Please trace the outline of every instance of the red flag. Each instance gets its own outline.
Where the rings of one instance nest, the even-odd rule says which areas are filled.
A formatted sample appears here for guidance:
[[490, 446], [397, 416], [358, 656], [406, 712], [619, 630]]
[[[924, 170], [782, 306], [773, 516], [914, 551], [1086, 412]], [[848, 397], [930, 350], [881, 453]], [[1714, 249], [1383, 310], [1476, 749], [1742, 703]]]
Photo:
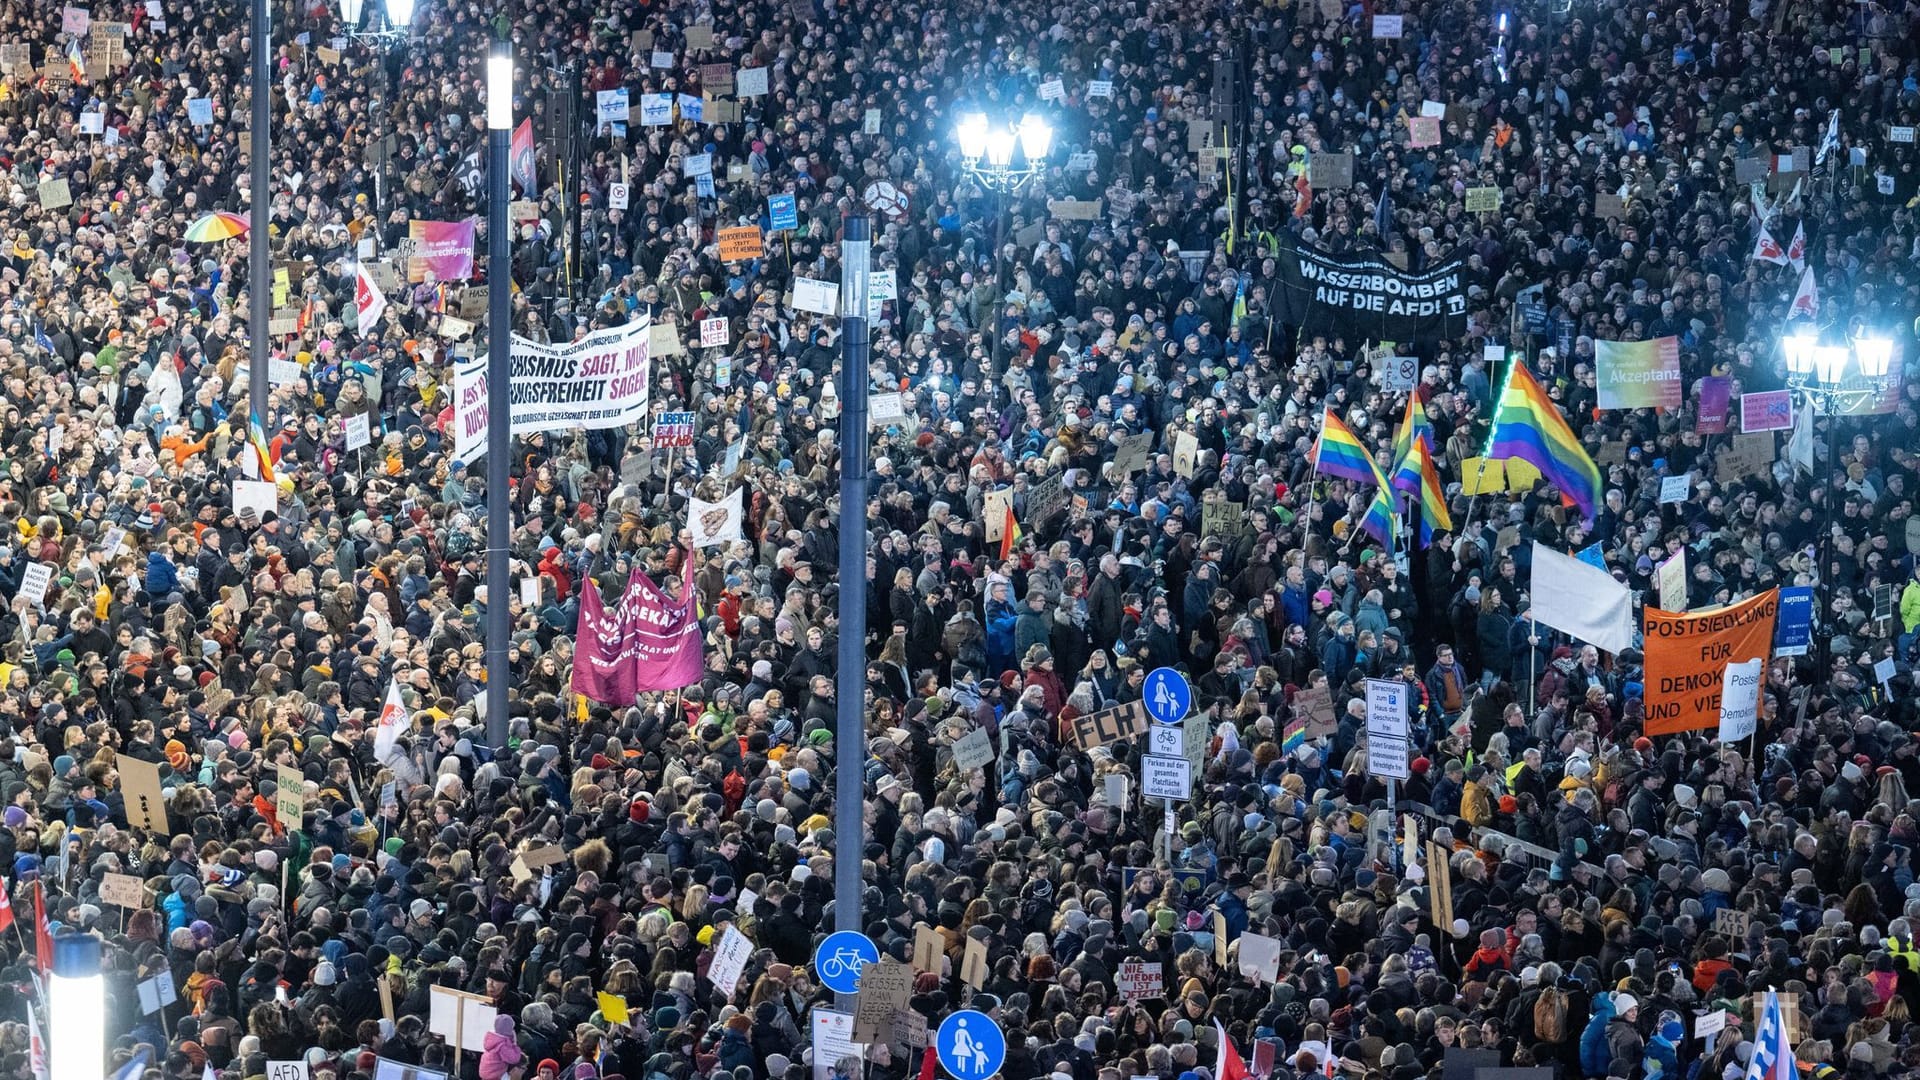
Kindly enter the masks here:
[[1805, 259], [1806, 239], [1804, 229], [1804, 220], [1796, 226], [1796, 231], [1785, 253], [1788, 263], [1796, 270], [1804, 269]]
[[1224, 1028], [1216, 1018], [1215, 1023], [1219, 1051], [1214, 1070], [1215, 1080], [1247, 1080], [1251, 1075], [1244, 1062]]
[[43, 973], [50, 972], [53, 961], [53, 942], [45, 914], [42, 883], [37, 878], [34, 884], [34, 893], [36, 948], [38, 966]]
[[1752, 257], [1756, 261], [1768, 262], [1777, 265], [1784, 265], [1789, 261], [1787, 253], [1781, 248], [1766, 226], [1762, 225]]
[[924, 1049], [923, 1062], [917, 1080], [937, 1080], [937, 1050], [935, 1046], [929, 1045]]
[[522, 198], [534, 198], [537, 189], [536, 154], [531, 119], [527, 117], [515, 130], [511, 138], [510, 155], [510, 175], [512, 182], [519, 186]]
[[0, 933], [14, 924], [15, 918], [8, 890], [0, 886]]

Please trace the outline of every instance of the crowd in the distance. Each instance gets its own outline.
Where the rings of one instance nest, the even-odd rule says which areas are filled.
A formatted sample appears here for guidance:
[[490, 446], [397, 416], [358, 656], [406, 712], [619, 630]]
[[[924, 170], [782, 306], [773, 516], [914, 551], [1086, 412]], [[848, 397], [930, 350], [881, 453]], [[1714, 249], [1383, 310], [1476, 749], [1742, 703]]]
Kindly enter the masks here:
[[[1215, 1080], [1222, 1033], [1257, 1076], [1437, 1077], [1450, 1056], [1627, 1080], [1742, 1076], [1765, 990], [1781, 995], [1801, 1068], [1817, 1078], [1920, 1076], [1915, 649], [1919, 379], [1812, 429], [1811, 446], [1756, 470], [1722, 468], [1732, 437], [1700, 431], [1700, 381], [1724, 376], [1737, 394], [1785, 386], [1779, 342], [1802, 272], [1751, 257], [1762, 225], [1814, 270], [1820, 323], [1892, 336], [1896, 374], [1918, 358], [1920, 6], [1809, 0], [1664, 5], [1412, 3], [1398, 39], [1374, 34], [1378, 6], [1322, 3], [885, 3], [423, 3], [404, 34], [357, 35], [328, 0], [273, 4], [272, 206], [249, 208], [247, 9], [234, 0], [98, 2], [90, 9], [0, 0], [0, 548], [0, 861], [16, 932], [0, 935], [0, 1073], [35, 1080], [36, 900], [52, 932], [104, 937], [111, 1067], [171, 1080], [251, 1080], [298, 1058], [312, 1080], [390, 1080], [402, 1068], [491, 1080], [740, 1080], [931, 1075], [904, 1014], [855, 1059], [816, 1049], [814, 945], [833, 922], [834, 790], [864, 786], [863, 925], [886, 956], [912, 963], [919, 927], [939, 936], [907, 1004], [931, 1028], [962, 1006], [988, 1012], [1007, 1035], [1006, 1080]], [[517, 439], [510, 492], [452, 456], [452, 364], [474, 350], [471, 283], [390, 276], [413, 221], [484, 220], [481, 58], [502, 33], [517, 53], [516, 117], [533, 117], [539, 179], [516, 202], [514, 329], [553, 343], [645, 314], [681, 328], [686, 350], [655, 356], [653, 407], [699, 414], [691, 450], [657, 451], [648, 427]], [[1693, 609], [1796, 583], [1817, 586], [1815, 646], [1769, 665], [1757, 740], [1645, 734], [1640, 652], [1602, 653], [1530, 619], [1531, 547], [1589, 550], [1652, 605], [1654, 567], [1684, 549]], [[1272, 316], [1284, 244], [1428, 265], [1467, 251], [1467, 333], [1405, 342], [1455, 526], [1424, 549], [1360, 532], [1368, 491], [1314, 471], [1310, 449], [1329, 408], [1384, 457], [1405, 409], [1361, 335], [1306, 336]], [[839, 279], [839, 223], [883, 179], [901, 198], [874, 210], [875, 264], [898, 279], [872, 326], [872, 388], [905, 393], [906, 418], [873, 431], [865, 731], [836, 721], [839, 321], [794, 309], [795, 278]], [[580, 596], [615, 597], [637, 567], [672, 589], [690, 558], [704, 625], [705, 676], [682, 691], [581, 707], [570, 686]], [[1584, 521], [1547, 486], [1467, 497], [1460, 462], [1480, 453], [1503, 375], [1487, 344], [1528, 363], [1603, 469], [1602, 504]], [[1190, 802], [1141, 806], [1138, 742], [1081, 747], [1074, 719], [1139, 697], [1149, 669], [1183, 667], [1210, 731]], [[247, 239], [189, 243], [188, 226], [215, 210], [270, 228], [278, 295], [266, 437], [280, 494], [272, 512], [233, 509], [248, 439]], [[1042, 175], [1001, 201], [966, 177], [952, 133], [968, 110], [1047, 116], [1058, 134]], [[1377, 844], [1386, 788], [1367, 772], [1362, 693], [1367, 678], [1405, 679], [1412, 702], [1411, 846]], [[1593, 341], [1677, 337], [1687, 392], [1678, 410], [1597, 410]], [[478, 720], [487, 604], [513, 606], [510, 740], [490, 747]], [[1210, 113], [1215, 58], [1242, 50], [1245, 167], [1190, 148]], [[594, 127], [597, 90], [699, 94], [718, 122]], [[692, 553], [678, 543], [688, 498], [746, 485], [746, 540]], [[799, 222], [751, 262], [721, 262], [716, 229], [768, 221], [768, 196], [794, 194]], [[436, 987], [481, 997], [498, 1018], [459, 1054], [434, 1030]], [[516, 587], [494, 596], [484, 582], [486, 500], [511, 498]], [[373, 731], [392, 684], [407, 713], [401, 774], [375, 757]], [[122, 783], [132, 761], [158, 765], [168, 827], [157, 831]], [[735, 931], [753, 946], [737, 986], [712, 985], [714, 948]], [[391, 307], [357, 326], [355, 265], [378, 267]], [[727, 94], [714, 63], [767, 70], [766, 96]], [[1352, 153], [1352, 186], [1313, 188], [1314, 156]], [[991, 765], [961, 772], [952, 747], [976, 727], [991, 734]], [[1407, 118], [1442, 106], [1440, 143], [1414, 149]], [[298, 828], [280, 817], [284, 768], [304, 778]], [[583, 145], [573, 154], [556, 120], [576, 84]], [[863, 776], [835, 771], [835, 739], [863, 740]], [[1810, 150], [1799, 175], [1740, 163]], [[1146, 433], [1152, 454], [1115, 468], [1123, 437]], [[1010, 487], [1017, 542], [985, 510]], [[729, 345], [700, 348], [698, 322], [726, 318]], [[1692, 497], [1660, 504], [1661, 478], [1687, 473]], [[347, 449], [346, 421], [365, 414], [374, 444]], [[1490, 187], [1498, 209], [1467, 213], [1466, 189]], [[710, 194], [683, 164], [711, 152]]]

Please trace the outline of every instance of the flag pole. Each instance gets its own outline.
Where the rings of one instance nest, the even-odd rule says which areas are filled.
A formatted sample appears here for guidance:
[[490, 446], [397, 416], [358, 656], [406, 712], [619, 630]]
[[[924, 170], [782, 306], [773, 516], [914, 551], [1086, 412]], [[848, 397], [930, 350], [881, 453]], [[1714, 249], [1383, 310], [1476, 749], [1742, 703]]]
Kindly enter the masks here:
[[1488, 455], [1491, 451], [1506, 393], [1511, 383], [1515, 364], [1519, 361], [1509, 363], [1498, 392], [1494, 395], [1494, 407], [1487, 434], [1482, 446], [1476, 473], [1475, 492], [1469, 496], [1467, 515], [1458, 535], [1463, 539], [1470, 536], [1472, 520], [1479, 496], [1478, 492], [1483, 481]]

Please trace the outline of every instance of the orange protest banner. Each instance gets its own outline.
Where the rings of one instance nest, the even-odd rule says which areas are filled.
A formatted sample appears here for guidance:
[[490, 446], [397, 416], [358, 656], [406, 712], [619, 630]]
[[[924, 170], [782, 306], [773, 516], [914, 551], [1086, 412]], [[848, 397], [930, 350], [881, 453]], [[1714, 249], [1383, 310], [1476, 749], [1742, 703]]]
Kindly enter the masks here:
[[761, 233], [757, 226], [743, 226], [718, 230], [717, 237], [720, 258], [724, 261], [752, 260], [761, 257], [763, 253]]
[[1764, 665], [1769, 658], [1780, 601], [1777, 588], [1743, 602], [1703, 612], [1677, 614], [1649, 607], [1644, 610], [1646, 733], [1658, 735], [1719, 726], [1723, 678], [1728, 665], [1759, 658]]

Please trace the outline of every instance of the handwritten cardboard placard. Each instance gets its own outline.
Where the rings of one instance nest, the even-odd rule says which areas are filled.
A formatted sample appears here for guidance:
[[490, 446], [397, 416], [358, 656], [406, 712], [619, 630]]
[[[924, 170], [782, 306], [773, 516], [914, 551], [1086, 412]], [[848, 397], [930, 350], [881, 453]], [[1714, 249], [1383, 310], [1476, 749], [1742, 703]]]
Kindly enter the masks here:
[[64, 177], [41, 182], [38, 186], [37, 193], [40, 207], [45, 210], [59, 210], [72, 205], [72, 199], [68, 182]]
[[1351, 153], [1317, 153], [1309, 159], [1309, 183], [1316, 190], [1345, 188], [1352, 187], [1354, 175], [1354, 159]]
[[131, 874], [105, 873], [100, 884], [100, 897], [108, 903], [125, 908], [137, 908], [142, 906], [143, 883], [141, 878]]
[[742, 226], [718, 230], [717, 238], [720, 258], [724, 261], [740, 261], [760, 258], [763, 253], [763, 240], [758, 226]]

